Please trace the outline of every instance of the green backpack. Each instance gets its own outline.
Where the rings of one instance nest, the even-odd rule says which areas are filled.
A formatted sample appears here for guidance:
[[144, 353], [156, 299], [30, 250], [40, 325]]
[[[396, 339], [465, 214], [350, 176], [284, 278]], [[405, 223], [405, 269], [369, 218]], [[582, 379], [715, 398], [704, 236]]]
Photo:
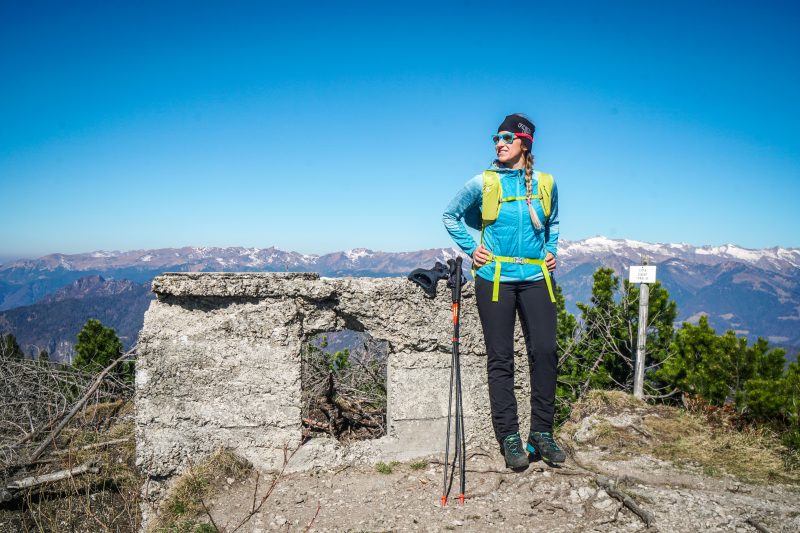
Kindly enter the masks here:
[[[485, 227], [495, 222], [499, 214], [500, 208], [504, 202], [527, 200], [527, 196], [521, 196], [503, 197], [499, 174], [488, 170], [483, 172], [482, 207], [481, 213], [482, 225], [481, 243], [483, 239], [483, 231]], [[540, 200], [546, 220], [551, 212], [553, 175], [538, 171], [538, 193], [530, 197]]]
[[[482, 205], [481, 212], [481, 236], [480, 243], [483, 244], [483, 240], [485, 228], [496, 221], [503, 203], [513, 201], [526, 201], [528, 196], [521, 196], [503, 197], [499, 174], [495, 171], [483, 171]], [[555, 298], [549, 273], [544, 261], [536, 259], [498, 256], [493, 255], [491, 261], [495, 262], [493, 281], [493, 290], [492, 301], [497, 303], [498, 299], [501, 268], [501, 263], [533, 264], [540, 267], [546, 283], [551, 301], [555, 304]], [[537, 194], [531, 196], [531, 200], [538, 199], [542, 206], [546, 222], [551, 213], [553, 178], [551, 174], [538, 172], [538, 189]], [[473, 278], [476, 272], [473, 267]]]

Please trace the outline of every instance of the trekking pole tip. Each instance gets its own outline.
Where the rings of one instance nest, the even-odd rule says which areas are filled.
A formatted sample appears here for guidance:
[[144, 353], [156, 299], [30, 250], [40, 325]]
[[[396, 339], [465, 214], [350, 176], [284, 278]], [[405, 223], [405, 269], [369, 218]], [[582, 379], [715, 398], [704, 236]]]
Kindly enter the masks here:
[[460, 505], [462, 506], [464, 505], [465, 497], [465, 496], [462, 492], [459, 496]]
[[446, 507], [447, 500], [447, 496], [445, 495], [443, 495], [441, 499], [443, 508]]

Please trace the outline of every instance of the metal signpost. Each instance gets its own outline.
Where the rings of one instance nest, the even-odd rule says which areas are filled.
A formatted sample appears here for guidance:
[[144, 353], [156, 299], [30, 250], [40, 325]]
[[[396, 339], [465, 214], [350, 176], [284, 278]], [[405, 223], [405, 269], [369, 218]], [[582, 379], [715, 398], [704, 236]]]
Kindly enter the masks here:
[[630, 283], [640, 283], [639, 318], [637, 341], [637, 350], [635, 363], [634, 386], [634, 397], [641, 399], [644, 397], [643, 384], [646, 347], [646, 339], [648, 318], [649, 298], [649, 284], [656, 281], [656, 266], [647, 266], [648, 261], [646, 257], [642, 257], [642, 266], [631, 266], [629, 279]]

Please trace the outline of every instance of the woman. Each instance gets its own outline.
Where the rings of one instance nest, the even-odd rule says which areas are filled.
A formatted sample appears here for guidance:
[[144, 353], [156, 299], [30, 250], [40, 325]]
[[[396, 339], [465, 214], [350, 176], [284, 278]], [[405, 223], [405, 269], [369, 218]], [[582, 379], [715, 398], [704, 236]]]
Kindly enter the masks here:
[[[528, 462], [519, 433], [516, 399], [514, 393], [514, 326], [518, 310], [526, 343], [531, 384], [531, 426], [526, 449], [550, 462], [563, 462], [566, 456], [552, 438], [557, 370], [556, 339], [556, 310], [549, 273], [556, 268], [558, 229], [558, 195], [552, 176], [533, 170], [532, 146], [535, 125], [521, 113], [506, 116], [493, 138], [496, 157], [489, 170], [469, 181], [449, 204], [443, 218], [446, 229], [459, 247], [473, 259], [476, 298], [487, 351], [487, 368], [492, 420], [495, 434], [502, 447], [506, 465], [514, 469], [527, 467]], [[477, 243], [466, 230], [463, 220], [475, 228], [482, 217], [481, 243]], [[500, 197], [494, 191], [499, 183]]]

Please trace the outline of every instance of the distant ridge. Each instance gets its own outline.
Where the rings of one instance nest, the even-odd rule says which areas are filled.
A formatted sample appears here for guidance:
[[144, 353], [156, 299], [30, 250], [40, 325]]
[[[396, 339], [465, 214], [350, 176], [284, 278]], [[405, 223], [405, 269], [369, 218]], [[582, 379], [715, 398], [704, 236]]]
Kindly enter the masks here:
[[[730, 244], [719, 246], [698, 246], [682, 243], [662, 244], [597, 236], [585, 240], [560, 242], [556, 279], [563, 289], [569, 310], [577, 314], [576, 302], [589, 300], [593, 273], [600, 266], [612, 267], [624, 279], [629, 265], [639, 264], [643, 255], [658, 267], [658, 278], [678, 304], [680, 320], [696, 321], [702, 314], [707, 314], [712, 325], [720, 332], [730, 329], [753, 340], [761, 335], [774, 344], [786, 347], [792, 357], [800, 347], [800, 248], [777, 247], [753, 250]], [[437, 248], [407, 252], [387, 252], [358, 248], [321, 255], [312, 255], [275, 248], [217, 247], [184, 247], [129, 251], [98, 251], [80, 254], [51, 254], [35, 259], [19, 260], [0, 265], [0, 312], [0, 332], [9, 330], [8, 311], [36, 303], [40, 311], [57, 303], [92, 298], [126, 305], [129, 297], [143, 304], [137, 293], [156, 275], [168, 271], [315, 271], [324, 276], [403, 276], [417, 267], [431, 267], [437, 261], [443, 262], [461, 253], [453, 248]], [[73, 333], [64, 330], [63, 338], [68, 340]]]
[[769, 270], [779, 271], [800, 268], [800, 248], [774, 247], [760, 250], [743, 248], [734, 244], [728, 244], [720, 246], [696, 246], [684, 243], [656, 244], [626, 239], [611, 239], [600, 235], [585, 240], [560, 242], [558, 255], [563, 259], [573, 256], [598, 255], [617, 255], [632, 259], [643, 254], [648, 255], [652, 262], [659, 262], [672, 258], [677, 258], [688, 262], [702, 264], [718, 264], [731, 261], [745, 263]]
[[[183, 247], [146, 250], [118, 251], [99, 251], [77, 254], [49, 254], [36, 259], [21, 259], [0, 265], [0, 280], [25, 277], [22, 272], [63, 270], [80, 272], [125, 269], [148, 271], [161, 270], [167, 267], [184, 267], [183, 271], [218, 270], [230, 271], [232, 267], [247, 270], [270, 270], [316, 268], [320, 271], [364, 269], [386, 274], [395, 272], [400, 275], [410, 263], [428, 260], [445, 260], [461, 253], [453, 248], [437, 248], [406, 252], [387, 252], [358, 248], [321, 255], [307, 254], [275, 248], [215, 247]], [[750, 264], [764, 269], [777, 271], [800, 268], [800, 248], [775, 247], [763, 249], [748, 249], [732, 244], [717, 246], [698, 246], [682, 243], [664, 244], [598, 236], [579, 241], [560, 240], [559, 255], [561, 260], [582, 259], [588, 255], [600, 256], [613, 255], [638, 260], [640, 255], [647, 254], [654, 263], [671, 258], [702, 264], [717, 264], [730, 261]]]

